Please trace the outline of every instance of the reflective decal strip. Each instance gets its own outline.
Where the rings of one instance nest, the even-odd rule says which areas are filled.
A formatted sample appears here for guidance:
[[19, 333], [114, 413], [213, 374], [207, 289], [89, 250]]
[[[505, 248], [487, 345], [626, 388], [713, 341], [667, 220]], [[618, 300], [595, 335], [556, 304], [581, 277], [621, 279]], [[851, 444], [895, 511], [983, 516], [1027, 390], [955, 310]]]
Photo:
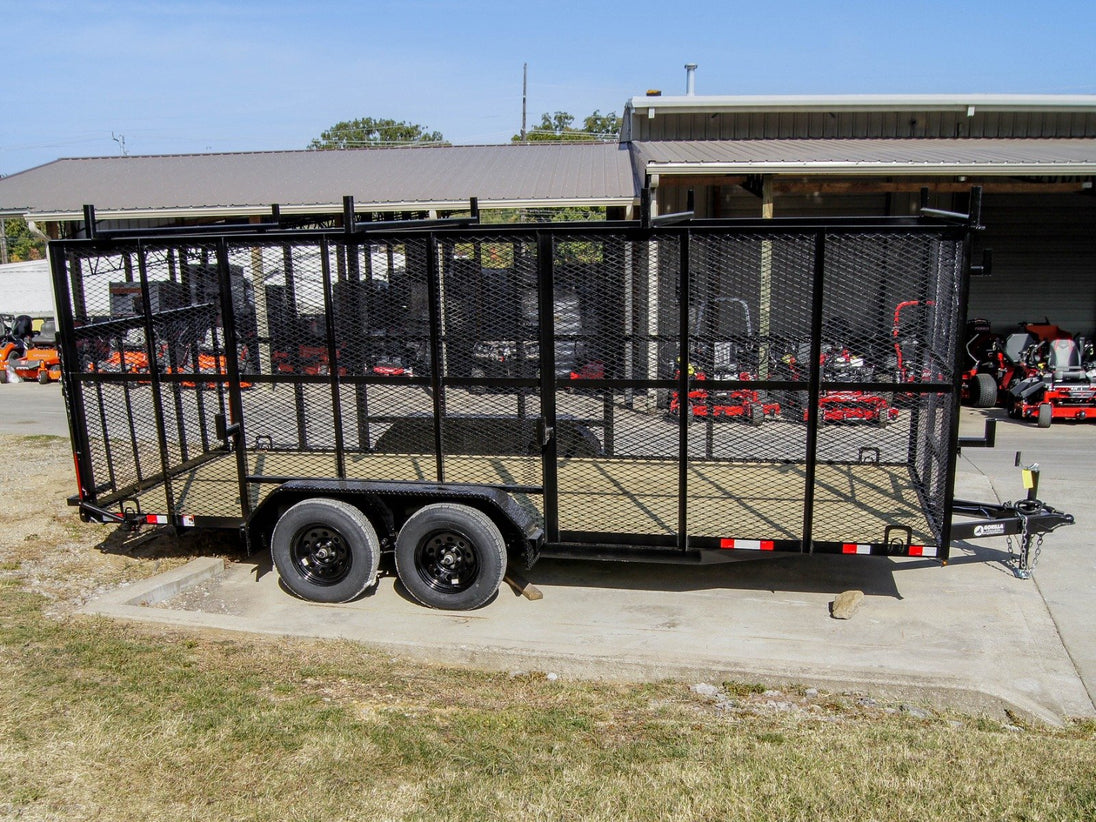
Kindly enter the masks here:
[[774, 542], [771, 540], [753, 540], [731, 539], [721, 539], [720, 545], [721, 549], [738, 550], [774, 551]]
[[156, 515], [150, 514], [145, 517], [146, 524], [168, 524], [169, 518], [164, 515]]
[[924, 546], [910, 545], [909, 556], [916, 556], [933, 557], [937, 556], [937, 546]]
[[872, 546], [869, 544], [858, 544], [846, 543], [842, 545], [842, 553], [847, 554], [870, 554]]

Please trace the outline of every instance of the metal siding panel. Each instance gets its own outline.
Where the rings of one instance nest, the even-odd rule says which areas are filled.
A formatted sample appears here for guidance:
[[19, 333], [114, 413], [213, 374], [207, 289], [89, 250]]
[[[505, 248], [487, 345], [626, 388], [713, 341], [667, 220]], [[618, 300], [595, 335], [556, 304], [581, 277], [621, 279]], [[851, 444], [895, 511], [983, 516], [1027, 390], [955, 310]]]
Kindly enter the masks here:
[[986, 195], [982, 217], [988, 229], [976, 237], [975, 255], [985, 248], [993, 249], [993, 277], [972, 279], [969, 314], [989, 319], [1000, 333], [1014, 330], [1018, 322], [1048, 319], [1075, 333], [1090, 336], [1096, 328], [1096, 199], [1081, 195], [1040, 196]]

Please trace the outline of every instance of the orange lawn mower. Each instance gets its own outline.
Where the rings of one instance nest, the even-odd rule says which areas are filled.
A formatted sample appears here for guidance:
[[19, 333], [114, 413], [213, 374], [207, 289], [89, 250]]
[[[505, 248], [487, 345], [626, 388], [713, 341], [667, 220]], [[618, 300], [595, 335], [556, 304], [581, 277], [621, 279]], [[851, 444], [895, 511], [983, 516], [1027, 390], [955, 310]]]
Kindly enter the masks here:
[[0, 345], [0, 382], [21, 382], [25, 380], [35, 380], [44, 385], [60, 379], [61, 370], [58, 352], [55, 346], [32, 343], [33, 338], [40, 335], [33, 327], [34, 322], [29, 315], [18, 315], [12, 322]]

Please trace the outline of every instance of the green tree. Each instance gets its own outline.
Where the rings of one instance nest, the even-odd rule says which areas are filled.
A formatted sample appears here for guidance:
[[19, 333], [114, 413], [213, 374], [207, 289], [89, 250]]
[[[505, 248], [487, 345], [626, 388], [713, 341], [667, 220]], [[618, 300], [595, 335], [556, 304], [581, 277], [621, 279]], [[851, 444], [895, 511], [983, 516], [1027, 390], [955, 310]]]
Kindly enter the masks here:
[[2, 217], [4, 239], [0, 241], [6, 243], [8, 262], [16, 262], [43, 259], [45, 255], [46, 240], [32, 233], [23, 217]]
[[320, 137], [312, 140], [307, 147], [311, 150], [347, 149], [378, 145], [404, 145], [422, 143], [441, 143], [445, 141], [441, 132], [427, 130], [425, 126], [389, 119], [376, 119], [368, 117], [349, 121], [342, 121], [321, 133]]
[[[609, 141], [617, 139], [623, 121], [615, 113], [601, 114], [600, 110], [596, 110], [584, 119], [581, 129], [573, 127], [575, 117], [569, 113], [560, 111], [551, 114], [546, 112], [542, 114], [541, 123], [526, 133], [525, 142], [598, 141]], [[522, 142], [522, 138], [520, 134], [512, 136], [512, 142]]]

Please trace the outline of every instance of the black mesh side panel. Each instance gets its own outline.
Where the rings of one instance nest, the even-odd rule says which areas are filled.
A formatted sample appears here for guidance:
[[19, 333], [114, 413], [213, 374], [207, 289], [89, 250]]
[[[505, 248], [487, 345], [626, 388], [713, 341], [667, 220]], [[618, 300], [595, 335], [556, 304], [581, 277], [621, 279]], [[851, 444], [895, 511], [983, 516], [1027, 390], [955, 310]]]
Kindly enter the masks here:
[[[670, 382], [675, 376], [680, 312], [677, 296], [681, 267], [680, 241], [675, 237], [639, 242], [613, 236], [579, 235], [557, 240], [553, 246], [553, 322], [559, 529], [566, 532], [615, 533], [676, 539], [679, 529], [678, 492], [679, 483], [678, 428], [670, 413]], [[627, 387], [603, 385], [604, 381], [624, 381]]]
[[[84, 486], [99, 500], [135, 497], [149, 513], [239, 518], [283, 478], [319, 477], [483, 483], [511, 488], [528, 509], [575, 540], [601, 541], [613, 533], [639, 544], [704, 546], [736, 541], [880, 543], [895, 525], [919, 543], [940, 540], [947, 506], [948, 444], [957, 409], [954, 384], [963, 242], [942, 230], [773, 225], [700, 225], [651, 230], [524, 226], [353, 233], [330, 231], [169, 238], [62, 245], [74, 329], [64, 365], [79, 395], [87, 450]], [[255, 480], [240, 499], [241, 469]]]
[[[810, 235], [697, 236], [691, 244], [690, 293], [688, 308], [689, 392], [683, 400], [675, 390], [671, 397], [671, 418], [688, 426], [688, 523], [691, 536], [747, 539], [794, 540], [802, 536], [807, 480], [801, 465], [806, 458], [807, 432], [802, 413], [806, 406], [806, 371], [795, 369], [796, 340], [810, 340], [814, 273], [814, 237]], [[799, 383], [795, 389], [761, 387], [774, 380]]]

